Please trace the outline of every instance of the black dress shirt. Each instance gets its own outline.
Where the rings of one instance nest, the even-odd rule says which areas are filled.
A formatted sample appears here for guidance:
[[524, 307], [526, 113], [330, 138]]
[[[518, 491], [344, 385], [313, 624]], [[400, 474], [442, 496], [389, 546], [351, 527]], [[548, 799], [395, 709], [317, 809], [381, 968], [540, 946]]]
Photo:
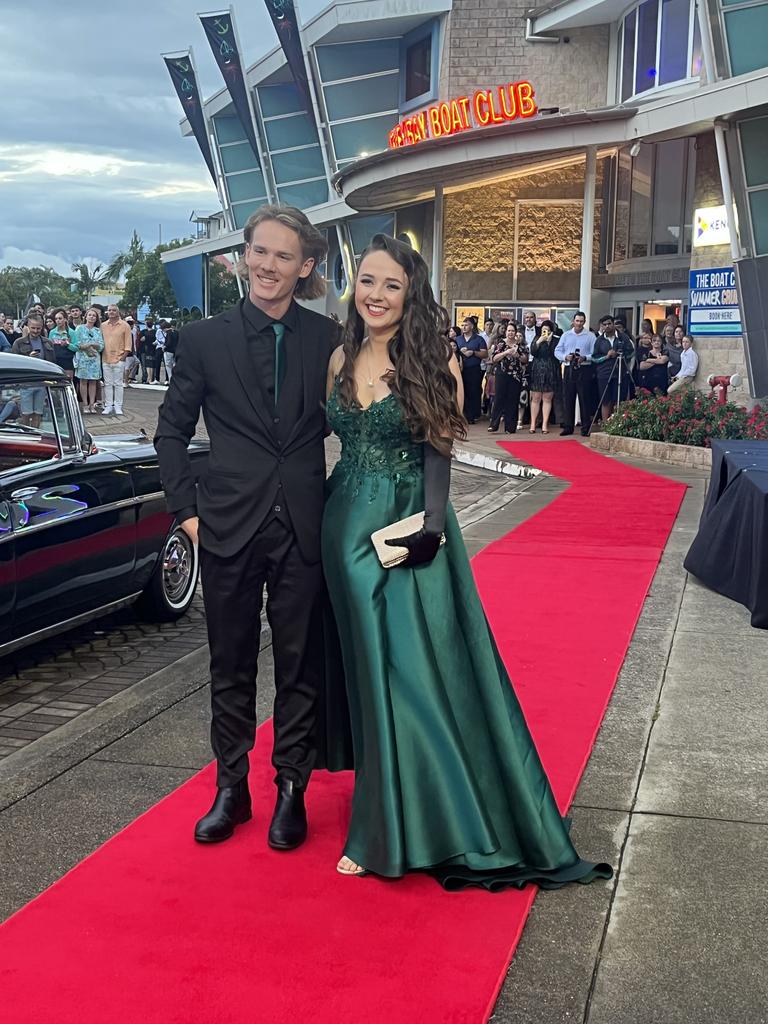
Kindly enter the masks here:
[[[245, 335], [252, 361], [257, 370], [261, 385], [273, 405], [275, 397], [275, 333], [271, 325], [276, 321], [251, 302], [250, 298], [246, 296], [242, 308]], [[293, 301], [280, 321], [285, 327], [283, 342], [284, 372], [286, 377], [291, 372], [291, 360], [295, 355], [295, 345], [298, 340], [298, 319], [296, 306]]]

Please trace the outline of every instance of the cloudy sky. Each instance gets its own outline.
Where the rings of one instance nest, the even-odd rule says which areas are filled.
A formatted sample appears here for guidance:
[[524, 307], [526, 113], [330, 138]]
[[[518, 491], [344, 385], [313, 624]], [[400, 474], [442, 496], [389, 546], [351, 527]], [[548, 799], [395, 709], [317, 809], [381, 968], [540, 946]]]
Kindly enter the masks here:
[[[134, 227], [149, 248], [171, 239], [190, 233], [190, 213], [211, 213], [219, 207], [216, 193], [193, 138], [183, 138], [178, 127], [182, 111], [160, 54], [193, 47], [203, 96], [208, 97], [223, 84], [196, 14], [228, 8], [198, 0], [130, 0], [111, 9], [95, 0], [0, 0], [0, 31], [4, 55], [0, 65], [0, 266], [48, 266], [69, 275], [72, 261], [108, 262], [116, 252], [126, 249]], [[278, 43], [261, 0], [234, 0], [235, 16], [247, 66]], [[299, 0], [300, 20], [305, 21], [326, 6], [325, 0]]]

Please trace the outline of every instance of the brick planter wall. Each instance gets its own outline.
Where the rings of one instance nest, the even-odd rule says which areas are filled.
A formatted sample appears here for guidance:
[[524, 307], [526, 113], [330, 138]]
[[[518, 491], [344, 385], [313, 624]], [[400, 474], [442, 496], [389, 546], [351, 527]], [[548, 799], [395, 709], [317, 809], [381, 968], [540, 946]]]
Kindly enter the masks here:
[[655, 460], [672, 464], [707, 470], [711, 469], [711, 450], [706, 448], [632, 438], [598, 433], [590, 435], [590, 444], [596, 450], [614, 454], [627, 455], [639, 458]]

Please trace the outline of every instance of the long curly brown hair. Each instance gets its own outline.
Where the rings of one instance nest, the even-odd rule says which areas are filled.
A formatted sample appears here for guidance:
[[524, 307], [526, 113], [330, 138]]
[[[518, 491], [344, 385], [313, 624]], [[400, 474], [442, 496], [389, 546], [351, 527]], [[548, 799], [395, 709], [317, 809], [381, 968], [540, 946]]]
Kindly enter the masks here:
[[[401, 402], [406, 422], [415, 441], [428, 442], [445, 456], [450, 454], [454, 439], [466, 438], [465, 420], [458, 406], [456, 381], [449, 367], [451, 350], [446, 337], [450, 322], [447, 311], [435, 301], [429, 282], [429, 271], [423, 258], [408, 245], [386, 234], [376, 234], [361, 256], [361, 267], [367, 253], [384, 250], [405, 272], [408, 283], [404, 304], [404, 314], [397, 331], [388, 344], [389, 356], [394, 368], [382, 378]], [[366, 334], [365, 323], [357, 310], [353, 293], [342, 335], [344, 360], [339, 376], [338, 392], [343, 406], [349, 408], [358, 403], [354, 367]]]

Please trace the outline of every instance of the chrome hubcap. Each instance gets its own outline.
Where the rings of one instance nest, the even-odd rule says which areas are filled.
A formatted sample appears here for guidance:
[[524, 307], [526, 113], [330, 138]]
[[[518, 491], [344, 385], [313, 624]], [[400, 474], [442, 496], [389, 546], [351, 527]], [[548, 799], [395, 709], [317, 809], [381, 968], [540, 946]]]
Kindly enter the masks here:
[[181, 602], [186, 594], [190, 585], [193, 569], [193, 554], [191, 548], [191, 541], [175, 533], [169, 540], [166, 546], [163, 559], [163, 584], [166, 596], [171, 604], [177, 604]]

